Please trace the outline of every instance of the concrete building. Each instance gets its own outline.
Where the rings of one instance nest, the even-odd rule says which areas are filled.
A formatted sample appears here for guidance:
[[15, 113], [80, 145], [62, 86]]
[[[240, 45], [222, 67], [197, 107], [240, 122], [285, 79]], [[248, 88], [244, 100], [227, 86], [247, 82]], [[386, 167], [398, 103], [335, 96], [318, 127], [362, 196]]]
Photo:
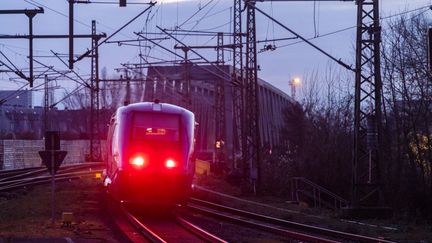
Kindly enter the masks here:
[[0, 106], [11, 107], [30, 108], [34, 105], [32, 104], [33, 100], [33, 94], [31, 90], [3, 90], [5, 91], [0, 91]]
[[[232, 72], [232, 66], [224, 65], [219, 66], [209, 65], [194, 66], [189, 67], [189, 78], [191, 81], [191, 87], [192, 107], [188, 107], [196, 114], [199, 125], [197, 137], [197, 151], [204, 151], [213, 152], [215, 147], [215, 90], [215, 83], [222, 79], [224, 80], [225, 94], [226, 125], [227, 140], [226, 143], [228, 149], [229, 157], [233, 157], [233, 145], [235, 141], [233, 130], [234, 125], [232, 91], [233, 87], [231, 74]], [[280, 131], [284, 124], [282, 112], [289, 102], [295, 102], [291, 97], [275, 87], [259, 78], [259, 102], [260, 126], [261, 146], [277, 146], [281, 140]], [[145, 91], [145, 100], [151, 100], [158, 99], [162, 102], [172, 103], [187, 107], [188, 105], [184, 99], [186, 70], [184, 66], [154, 66], [148, 69], [146, 86]]]

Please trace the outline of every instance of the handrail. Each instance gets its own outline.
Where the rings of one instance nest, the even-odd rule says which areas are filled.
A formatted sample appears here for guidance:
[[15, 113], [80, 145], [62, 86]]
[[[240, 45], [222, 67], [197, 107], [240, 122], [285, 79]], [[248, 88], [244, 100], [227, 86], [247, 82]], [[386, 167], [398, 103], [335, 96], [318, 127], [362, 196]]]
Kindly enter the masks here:
[[[291, 194], [292, 199], [299, 201], [299, 193], [301, 193], [309, 198], [313, 198], [315, 207], [321, 207], [323, 204], [331, 208], [335, 209], [335, 210], [348, 205], [349, 201], [321, 186], [316, 184], [309, 180], [303, 177], [291, 177], [291, 190], [292, 196]], [[303, 183], [311, 187], [311, 191], [301, 190], [299, 188], [299, 182]], [[325, 196], [332, 198], [329, 200], [325, 200]], [[334, 205], [331, 204], [334, 203]], [[302, 188], [305, 189], [307, 188]]]

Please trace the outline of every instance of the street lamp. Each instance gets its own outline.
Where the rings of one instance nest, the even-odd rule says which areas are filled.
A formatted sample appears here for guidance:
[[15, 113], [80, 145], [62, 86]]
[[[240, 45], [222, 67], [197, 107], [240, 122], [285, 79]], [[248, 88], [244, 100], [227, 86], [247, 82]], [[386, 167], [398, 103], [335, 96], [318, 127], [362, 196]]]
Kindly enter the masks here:
[[301, 79], [297, 77], [290, 80], [289, 84], [291, 87], [291, 95], [293, 99], [295, 99], [296, 89], [296, 87], [300, 85], [301, 81]]

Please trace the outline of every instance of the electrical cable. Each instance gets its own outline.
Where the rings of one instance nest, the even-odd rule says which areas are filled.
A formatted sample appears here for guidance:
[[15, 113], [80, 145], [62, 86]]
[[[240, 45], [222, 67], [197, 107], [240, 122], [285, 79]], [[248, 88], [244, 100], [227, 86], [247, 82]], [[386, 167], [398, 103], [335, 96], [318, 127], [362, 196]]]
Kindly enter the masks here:
[[[381, 19], [379, 20], [384, 20], [395, 17], [405, 14], [418, 11], [423, 9], [425, 8], [429, 8], [418, 14], [419, 15], [420, 15], [428, 11], [431, 6], [432, 5], [428, 5], [422, 7], [411, 10], [406, 11], [391, 15], [379, 18]], [[352, 29], [357, 28], [357, 25], [353, 26], [352, 26], [341, 29], [335, 31], [329, 32], [325, 34], [317, 36], [318, 37], [311, 37], [306, 40], [312, 40], [317, 39], [328, 36], [343, 32]], [[303, 43], [303, 41], [299, 41], [295, 42], [282, 45], [277, 48], [281, 48], [294, 45], [301, 43]]]
[[316, 1], [314, 0], [313, 5], [313, 21], [314, 33], [314, 37], [318, 36], [317, 35], [317, 31], [316, 20]]
[[[231, 21], [229, 21], [225, 23], [215, 27], [207, 28], [209, 29], [204, 29], [204, 31], [209, 31], [217, 29], [230, 24], [233, 22]], [[214, 39], [214, 37], [211, 38]]]
[[[36, 0], [23, 0], [26, 2], [34, 6], [39, 7], [41, 6], [54, 12], [58, 14], [67, 18], [69, 18], [69, 16], [61, 12], [49, 7], [48, 6], [35, 1]], [[92, 26], [80, 21], [80, 20], [74, 18], [73, 20], [78, 23], [91, 29], [92, 27]]]

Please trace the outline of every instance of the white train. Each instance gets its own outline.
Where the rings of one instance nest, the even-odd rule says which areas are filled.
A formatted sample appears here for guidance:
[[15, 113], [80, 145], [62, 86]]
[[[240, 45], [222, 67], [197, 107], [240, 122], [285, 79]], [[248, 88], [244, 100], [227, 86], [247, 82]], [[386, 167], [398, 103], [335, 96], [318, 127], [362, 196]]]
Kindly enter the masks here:
[[118, 108], [110, 120], [107, 143], [107, 165], [104, 182], [108, 188], [108, 192], [118, 201], [142, 204], [171, 205], [186, 202], [190, 192], [195, 166], [193, 157], [194, 145], [195, 115], [190, 111], [177, 105], [156, 102], [145, 102], [132, 104]]

